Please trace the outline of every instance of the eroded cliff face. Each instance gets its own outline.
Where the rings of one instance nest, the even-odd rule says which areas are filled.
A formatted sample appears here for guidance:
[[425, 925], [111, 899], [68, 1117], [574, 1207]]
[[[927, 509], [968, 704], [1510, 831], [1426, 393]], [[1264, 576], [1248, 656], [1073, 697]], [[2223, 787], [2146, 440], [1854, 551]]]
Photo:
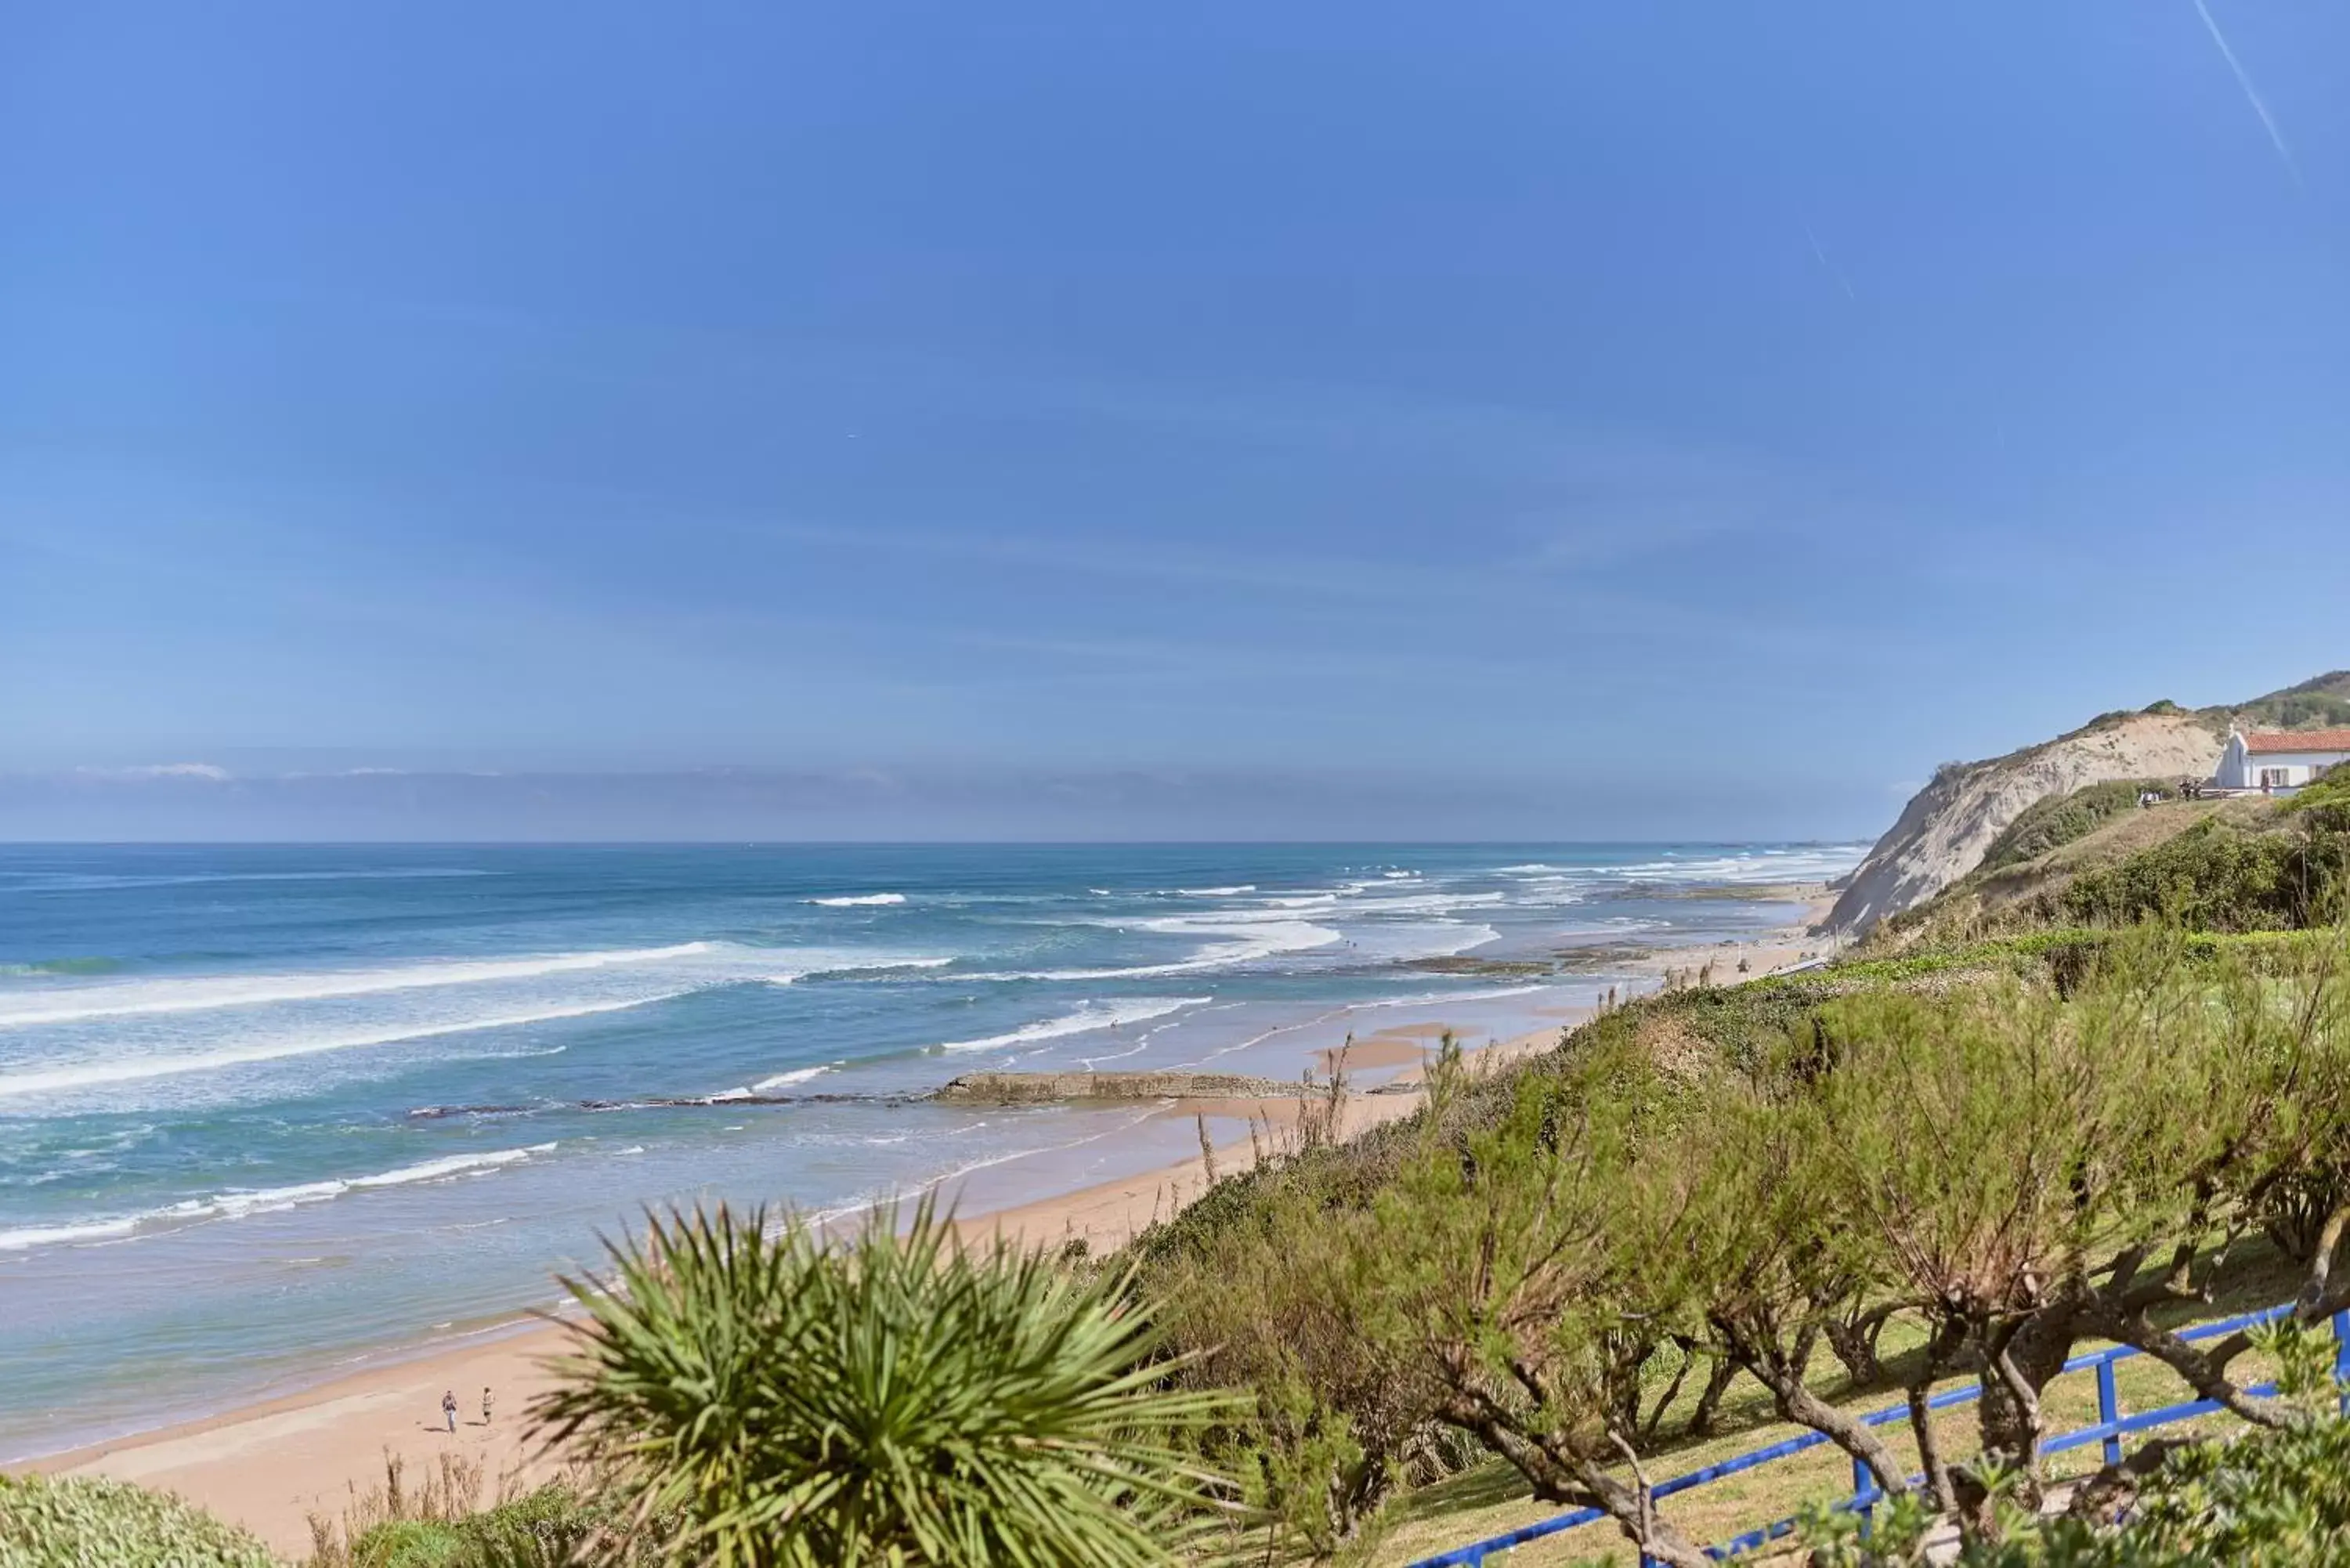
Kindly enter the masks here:
[[1826, 923], [1834, 932], [1858, 935], [1890, 916], [1922, 903], [1974, 868], [2000, 833], [2039, 800], [2114, 779], [2204, 779], [2213, 772], [2223, 742], [2208, 722], [2182, 714], [2138, 714], [2096, 725], [2002, 758], [1947, 767], [1908, 803], [1900, 817], [1852, 874]]

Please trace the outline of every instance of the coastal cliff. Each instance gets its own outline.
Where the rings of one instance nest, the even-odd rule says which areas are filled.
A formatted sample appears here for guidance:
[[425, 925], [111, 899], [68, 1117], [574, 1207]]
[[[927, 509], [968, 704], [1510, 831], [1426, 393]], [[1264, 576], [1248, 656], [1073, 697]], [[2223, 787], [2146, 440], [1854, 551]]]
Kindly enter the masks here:
[[2118, 779], [2168, 782], [2210, 775], [2230, 725], [2293, 730], [2350, 719], [2350, 671], [2336, 670], [2245, 702], [2192, 710], [2160, 701], [2142, 711], [2106, 714], [2064, 735], [1987, 761], [1947, 764], [1910, 800], [1897, 822], [1846, 879], [1825, 926], [1836, 934], [1861, 936], [1887, 919], [1924, 903], [1978, 867], [1998, 836], [2035, 804]]
[[2221, 736], [2203, 714], [2147, 712], [2101, 720], [2060, 738], [1988, 761], [1946, 765], [1908, 804], [1898, 819], [1850, 876], [1825, 923], [1835, 932], [1861, 935], [1887, 918], [1924, 902], [1976, 867], [1997, 836], [2039, 801], [2110, 780], [2204, 778], [2213, 770], [2221, 749]]

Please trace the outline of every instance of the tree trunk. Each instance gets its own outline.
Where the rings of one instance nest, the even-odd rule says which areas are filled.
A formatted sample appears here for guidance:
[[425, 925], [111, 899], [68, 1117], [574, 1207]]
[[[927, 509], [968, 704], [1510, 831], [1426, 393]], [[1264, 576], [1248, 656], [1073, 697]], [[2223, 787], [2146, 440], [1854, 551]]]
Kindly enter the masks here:
[[1686, 1435], [1691, 1438], [1703, 1438], [1712, 1433], [1720, 1405], [1739, 1371], [1738, 1363], [1725, 1356], [1715, 1361], [1686, 1428]]
[[[2027, 1507], [2038, 1505], [2038, 1444], [2043, 1427], [2038, 1395], [2061, 1371], [2077, 1335], [2079, 1313], [2076, 1305], [2046, 1308], [2026, 1319], [2008, 1338], [2003, 1347], [1987, 1344], [1979, 1419], [1983, 1456], [1996, 1459], [2022, 1472], [2016, 1501]], [[2013, 1386], [1999, 1363], [2003, 1359], [2022, 1390]]]
[[1540, 1500], [1567, 1507], [1598, 1507], [1609, 1514], [1642, 1554], [1670, 1568], [1714, 1568], [1703, 1548], [1658, 1515], [1646, 1486], [1627, 1486], [1608, 1473], [1601, 1460], [1556, 1445], [1555, 1438], [1534, 1438], [1503, 1417], [1496, 1408], [1482, 1401], [1463, 1401], [1447, 1409], [1440, 1417], [1472, 1432], [1516, 1469]]
[[1764, 1335], [1751, 1334], [1727, 1318], [1716, 1318], [1715, 1326], [1721, 1333], [1725, 1352], [1773, 1395], [1775, 1408], [1783, 1417], [1819, 1432], [1873, 1473], [1887, 1496], [1897, 1496], [1909, 1490], [1906, 1464], [1857, 1417], [1833, 1407], [1812, 1393], [1803, 1381], [1804, 1348], [1790, 1358]]
[[1877, 1349], [1879, 1336], [1893, 1308], [1884, 1308], [1847, 1318], [1827, 1318], [1821, 1324], [1831, 1350], [1845, 1367], [1854, 1388], [1872, 1388], [1885, 1382], [1885, 1373]]

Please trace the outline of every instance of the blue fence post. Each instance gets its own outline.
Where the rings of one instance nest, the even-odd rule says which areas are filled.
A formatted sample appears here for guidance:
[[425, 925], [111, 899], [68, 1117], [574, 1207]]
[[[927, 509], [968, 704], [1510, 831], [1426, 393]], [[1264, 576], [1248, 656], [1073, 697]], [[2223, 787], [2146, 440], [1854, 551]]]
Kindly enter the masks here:
[[[2100, 1426], [2110, 1428], [2118, 1421], [2120, 1415], [2113, 1358], [2109, 1356], [2097, 1362], [2095, 1371]], [[2108, 1432], [2102, 1444], [2104, 1462], [2109, 1466], [2119, 1466], [2123, 1458], [2123, 1447], [2118, 1432]]]
[[1856, 1458], [1852, 1463], [1855, 1488], [1853, 1508], [1858, 1518], [1860, 1533], [1865, 1539], [1869, 1533], [1872, 1521], [1872, 1504], [1878, 1493], [1873, 1473], [1864, 1462]]
[[[2334, 1372], [2338, 1383], [2350, 1385], [2350, 1310], [2334, 1314], [2332, 1321], [2337, 1345]], [[2350, 1387], [2346, 1387], [2338, 1399], [2338, 1409], [2341, 1414], [2350, 1417]]]

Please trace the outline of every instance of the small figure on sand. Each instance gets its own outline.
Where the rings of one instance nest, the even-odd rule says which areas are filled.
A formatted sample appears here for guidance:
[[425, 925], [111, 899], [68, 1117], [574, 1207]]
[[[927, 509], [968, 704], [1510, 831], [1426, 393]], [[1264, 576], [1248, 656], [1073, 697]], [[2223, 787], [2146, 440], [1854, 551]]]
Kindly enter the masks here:
[[453, 1394], [453, 1390], [445, 1390], [441, 1406], [446, 1420], [448, 1429], [453, 1436], [457, 1428], [457, 1413], [458, 1406]]
[[492, 1423], [493, 1410], [493, 1395], [490, 1387], [486, 1386], [483, 1389], [481, 1406], [482, 1409], [483, 1424], [486, 1427]]

